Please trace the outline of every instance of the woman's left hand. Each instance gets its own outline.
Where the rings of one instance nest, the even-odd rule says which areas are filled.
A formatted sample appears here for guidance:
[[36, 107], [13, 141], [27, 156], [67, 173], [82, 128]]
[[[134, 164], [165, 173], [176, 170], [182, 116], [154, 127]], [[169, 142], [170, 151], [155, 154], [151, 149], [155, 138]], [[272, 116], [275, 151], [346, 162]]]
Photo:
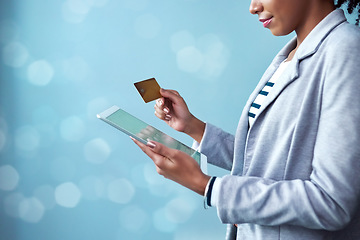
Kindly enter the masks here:
[[205, 189], [210, 177], [202, 172], [199, 165], [192, 157], [185, 153], [179, 150], [169, 148], [162, 144], [157, 142], [151, 141], [146, 145], [132, 138], [133, 141], [141, 148], [143, 152], [151, 158], [155, 164], [158, 173], [163, 176], [180, 184], [201, 195], [204, 195]]

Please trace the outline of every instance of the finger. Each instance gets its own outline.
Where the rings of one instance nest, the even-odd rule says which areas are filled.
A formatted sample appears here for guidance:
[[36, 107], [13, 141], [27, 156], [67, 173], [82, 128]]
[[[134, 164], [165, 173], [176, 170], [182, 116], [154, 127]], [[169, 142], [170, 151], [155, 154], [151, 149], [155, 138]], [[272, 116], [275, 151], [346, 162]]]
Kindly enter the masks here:
[[169, 114], [170, 112], [169, 106], [171, 106], [171, 100], [169, 103], [169, 100], [164, 98], [160, 98], [156, 101], [156, 105], [155, 103], [154, 108], [160, 115], [164, 113], [165, 114]]
[[162, 119], [164, 118], [166, 114], [163, 110], [164, 109], [159, 108], [156, 106], [154, 107], [155, 111], [155, 115]]
[[164, 156], [154, 151], [153, 151], [158, 144], [161, 145], [160, 143], [152, 141], [148, 141], [146, 145], [130, 136], [130, 138], [134, 141], [136, 145], [138, 145], [143, 152], [153, 160], [153, 161], [157, 167], [162, 168], [167, 167], [170, 162], [172, 162], [171, 160]]
[[162, 169], [160, 168], [155, 164], [157, 173], [160, 175], [164, 175], [164, 173]]
[[155, 106], [155, 114], [159, 119], [169, 121], [171, 118], [171, 114], [169, 114], [170, 110], [169, 112], [168, 108], [163, 108], [165, 109], [159, 108], [156, 104]]
[[156, 167], [156, 171], [161, 175], [167, 178], [166, 169], [169, 169], [174, 163], [172, 160], [153, 151], [156, 147], [157, 142], [149, 141], [146, 145], [142, 143], [131, 137], [130, 137], [143, 151], [146, 154], [152, 159]]
[[160, 155], [165, 157], [172, 161], [171, 159], [175, 157], [177, 153], [178, 150], [169, 148], [166, 146], [158, 142], [153, 141], [149, 141], [148, 144], [148, 145], [153, 152]]
[[159, 108], [163, 107], [165, 100], [163, 97], [158, 99], [157, 98], [155, 106], [158, 106]]
[[139, 148], [147, 155], [151, 158], [153, 158], [155, 153], [151, 150], [149, 146], [146, 145], [141, 142], [130, 136], [130, 137]]
[[155, 112], [155, 116], [162, 120], [166, 121], [170, 121], [172, 117], [171, 116], [171, 115], [163, 113], [158, 113], [156, 110]]
[[[175, 90], [169, 89], [162, 89], [163, 91], [167, 91], [172, 93], [178, 96], [180, 96], [179, 92]], [[161, 90], [160, 89], [160, 91], [161, 91]]]
[[[161, 106], [155, 105], [154, 107], [155, 111], [159, 113], [160, 114], [169, 114], [170, 110], [169, 109], [166, 105]], [[167, 103], [167, 100], [166, 101]]]

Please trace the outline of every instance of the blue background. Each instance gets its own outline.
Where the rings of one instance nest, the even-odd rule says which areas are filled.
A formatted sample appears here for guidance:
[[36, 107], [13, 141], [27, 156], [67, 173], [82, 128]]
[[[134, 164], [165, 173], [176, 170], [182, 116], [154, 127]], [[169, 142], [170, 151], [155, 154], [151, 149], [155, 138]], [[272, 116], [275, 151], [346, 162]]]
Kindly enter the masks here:
[[[176, 240], [223, 239], [225, 234], [225, 226], [221, 224], [214, 209], [204, 210], [202, 197], [158, 175], [152, 163], [133, 143], [129, 138], [96, 118], [96, 114], [113, 105], [117, 105], [187, 144], [193, 144], [190, 138], [174, 131], [154, 116], [153, 103], [145, 104], [133, 86], [134, 82], [155, 77], [163, 88], [177, 89], [186, 100], [191, 111], [199, 118], [234, 134], [243, 105], [273, 57], [292, 36], [274, 37], [248, 12], [250, 1], [158, 0], [56, 0], [49, 1], [33, 0], [13, 0], [0, 2], [0, 46], [1, 52], [0, 67], [0, 240], [60, 239], [172, 239]], [[221, 176], [227, 172], [209, 165], [209, 174]]]

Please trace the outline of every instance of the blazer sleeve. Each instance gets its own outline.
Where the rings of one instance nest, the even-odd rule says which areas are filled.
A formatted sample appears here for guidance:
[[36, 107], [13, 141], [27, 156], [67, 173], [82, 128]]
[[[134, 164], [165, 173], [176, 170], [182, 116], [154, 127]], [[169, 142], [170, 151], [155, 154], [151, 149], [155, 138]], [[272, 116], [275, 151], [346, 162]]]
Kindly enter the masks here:
[[[354, 38], [347, 37], [339, 40], [347, 42], [333, 45], [327, 51], [326, 61], [323, 65], [325, 77], [321, 99], [321, 115], [319, 120], [312, 162], [312, 171], [309, 179], [305, 180], [298, 179], [277, 181], [258, 177], [226, 176], [222, 178], [217, 206], [219, 218], [225, 223], [251, 223], [269, 226], [275, 226], [284, 224], [297, 225], [312, 229], [340, 230], [346, 226], [357, 211], [360, 201], [360, 96], [359, 92], [360, 86], [360, 46], [358, 42], [360, 37]], [[298, 161], [309, 161], [298, 155]]]
[[202, 153], [206, 155], [209, 163], [227, 170], [231, 170], [233, 160], [234, 150], [234, 142], [235, 138], [234, 135], [228, 133], [220, 129], [209, 123], [206, 124], [204, 135], [200, 144], [199, 149]]

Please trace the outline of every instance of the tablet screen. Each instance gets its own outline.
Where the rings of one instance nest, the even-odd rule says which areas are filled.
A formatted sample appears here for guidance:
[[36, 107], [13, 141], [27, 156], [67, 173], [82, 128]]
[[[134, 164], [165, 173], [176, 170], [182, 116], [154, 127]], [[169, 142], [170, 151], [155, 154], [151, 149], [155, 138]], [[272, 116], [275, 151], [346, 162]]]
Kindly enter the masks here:
[[201, 156], [200, 153], [182, 143], [148, 124], [130, 114], [116, 106], [114, 106], [100, 114], [98, 114], [98, 118], [99, 118], [122, 131], [127, 134], [146, 144], [149, 139], [163, 144], [170, 148], [180, 150], [186, 153], [191, 156], [200, 164], [201, 160]]

